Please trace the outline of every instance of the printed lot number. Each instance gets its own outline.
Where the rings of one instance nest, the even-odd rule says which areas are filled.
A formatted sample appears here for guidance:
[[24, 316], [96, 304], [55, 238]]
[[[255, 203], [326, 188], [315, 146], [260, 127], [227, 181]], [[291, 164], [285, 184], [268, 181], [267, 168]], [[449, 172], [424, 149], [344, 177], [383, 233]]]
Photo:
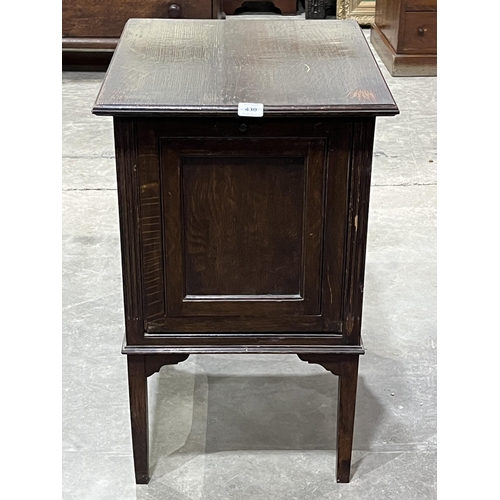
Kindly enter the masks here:
[[248, 116], [263, 117], [263, 103], [238, 103], [238, 116]]

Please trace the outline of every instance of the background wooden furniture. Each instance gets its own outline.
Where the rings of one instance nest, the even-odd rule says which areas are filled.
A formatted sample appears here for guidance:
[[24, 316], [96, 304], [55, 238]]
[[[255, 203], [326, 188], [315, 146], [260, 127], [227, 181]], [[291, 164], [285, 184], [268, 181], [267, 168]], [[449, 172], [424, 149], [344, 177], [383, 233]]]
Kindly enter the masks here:
[[337, 19], [352, 19], [357, 21], [361, 26], [370, 26], [374, 21], [376, 0], [337, 0], [336, 5], [336, 15]]
[[437, 0], [377, 0], [374, 24], [371, 31], [371, 42], [392, 76], [436, 76], [437, 72]]
[[[252, 3], [261, 4], [267, 0], [223, 0], [223, 9], [225, 14], [230, 15], [234, 15], [238, 8], [242, 8], [243, 4], [248, 4]], [[295, 15], [297, 12], [297, 0], [269, 0], [269, 3], [272, 3], [279, 11], [283, 15]]]
[[[148, 482], [147, 377], [164, 365], [181, 362], [191, 354], [288, 353], [321, 365], [339, 377], [339, 402], [337, 435], [337, 482], [349, 482], [359, 355], [364, 353], [361, 338], [361, 317], [373, 139], [376, 116], [399, 113], [357, 23], [353, 21], [228, 20], [201, 21], [129, 20], [92, 112], [114, 117], [126, 329], [123, 353], [127, 355], [136, 482]], [[238, 104], [247, 102], [264, 104], [263, 117], [239, 117]]]
[[[124, 26], [129, 18], [150, 18], [219, 19], [224, 18], [226, 14], [233, 15], [246, 0], [150, 0], [143, 2], [136, 0], [109, 0], [104, 2], [100, 0], [62, 0], [62, 62], [64, 70], [80, 70], [78, 69], [106, 71]], [[327, 0], [305, 0], [305, 18], [310, 19], [322, 19], [326, 17]], [[297, 0], [274, 0], [273, 4], [285, 15], [295, 15], [297, 11]]]
[[132, 0], [62, 0], [62, 56], [64, 69], [73, 69], [88, 65], [88, 69], [105, 70], [110, 62], [113, 53], [126, 22], [131, 18], [175, 18], [206, 19], [222, 17], [222, 0], [150, 0], [146, 1]]

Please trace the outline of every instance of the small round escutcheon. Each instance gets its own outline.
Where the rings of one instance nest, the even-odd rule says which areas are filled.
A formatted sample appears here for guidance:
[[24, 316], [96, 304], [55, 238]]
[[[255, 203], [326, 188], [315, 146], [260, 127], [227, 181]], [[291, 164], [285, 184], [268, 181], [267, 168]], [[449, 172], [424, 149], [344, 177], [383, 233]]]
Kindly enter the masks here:
[[171, 3], [168, 7], [168, 17], [171, 18], [179, 18], [181, 15], [181, 7], [180, 5], [175, 3]]
[[244, 123], [241, 123], [239, 126], [239, 131], [243, 133], [247, 132], [248, 128], [248, 125]]

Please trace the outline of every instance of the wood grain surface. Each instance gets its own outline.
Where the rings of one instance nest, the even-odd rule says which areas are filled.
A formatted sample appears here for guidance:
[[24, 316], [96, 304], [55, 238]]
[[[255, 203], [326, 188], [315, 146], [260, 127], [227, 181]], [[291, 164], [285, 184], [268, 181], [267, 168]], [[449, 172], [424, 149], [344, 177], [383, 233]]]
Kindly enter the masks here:
[[273, 296], [285, 298], [301, 298], [301, 272], [305, 157], [296, 156], [276, 158], [256, 157], [190, 157], [182, 159], [182, 194], [185, 225], [183, 237], [186, 263], [185, 290], [186, 298], [193, 300], [214, 297], [253, 296], [256, 300], [262, 297]]
[[324, 115], [349, 114], [394, 115], [398, 110], [357, 22], [346, 20], [303, 20], [279, 21], [260, 19], [190, 20], [132, 19], [126, 25], [93, 109], [93, 113], [102, 115], [189, 114], [235, 115], [239, 102], [255, 102], [264, 104], [264, 115]]
[[[139, 219], [142, 252], [136, 265], [142, 269], [142, 290], [145, 331], [152, 335], [166, 333], [174, 341], [172, 333], [305, 331], [338, 333], [342, 331], [342, 309], [344, 272], [345, 226], [348, 207], [347, 196], [351, 141], [351, 120], [263, 118], [250, 121], [239, 119], [186, 118], [158, 119], [121, 118], [136, 123], [138, 150], [136, 162], [140, 196]], [[137, 335], [133, 343], [154, 342], [154, 338]]]
[[[127, 25], [97, 99], [93, 113], [114, 115], [126, 330], [126, 338], [122, 351], [128, 358], [131, 421], [136, 483], [149, 482], [147, 378], [163, 365], [181, 362], [190, 354], [293, 353], [306, 362], [320, 364], [339, 377], [337, 423], [337, 482], [349, 482], [350, 476], [359, 356], [365, 352], [360, 339], [372, 156], [376, 116], [397, 114], [397, 108], [356, 21], [277, 21], [255, 20], [197, 21], [131, 20]], [[263, 102], [263, 118], [236, 117], [238, 102]]]
[[437, 76], [437, 0], [377, 0], [375, 15], [375, 22], [372, 26], [370, 40], [372, 45], [392, 76]]
[[62, 0], [62, 37], [119, 37], [128, 19], [133, 18], [156, 18], [165, 19], [170, 17], [169, 8], [172, 3], [179, 5], [180, 9], [179, 16], [183, 18], [208, 19], [212, 18], [212, 0], [180, 0], [171, 3], [167, 0], [149, 0], [142, 2], [135, 0]]
[[165, 140], [162, 149], [161, 167], [164, 203], [167, 299], [169, 316], [238, 316], [244, 314], [320, 314], [321, 239], [322, 231], [324, 160], [325, 140], [250, 138], [241, 138]]

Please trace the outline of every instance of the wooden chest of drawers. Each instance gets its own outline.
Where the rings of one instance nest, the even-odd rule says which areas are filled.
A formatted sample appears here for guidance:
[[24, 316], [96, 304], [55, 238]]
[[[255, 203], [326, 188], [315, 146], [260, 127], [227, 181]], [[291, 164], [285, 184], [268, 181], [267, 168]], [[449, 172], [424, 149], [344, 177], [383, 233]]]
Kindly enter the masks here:
[[437, 72], [437, 0], [376, 0], [375, 22], [371, 31], [371, 42], [392, 76], [435, 76]]
[[106, 69], [126, 22], [131, 18], [170, 18], [203, 19], [219, 18], [222, 14], [222, 0], [150, 0], [143, 2], [136, 0], [108, 0], [104, 2], [100, 0], [62, 0], [62, 31], [63, 69], [70, 69], [74, 67], [89, 66], [89, 69]]

